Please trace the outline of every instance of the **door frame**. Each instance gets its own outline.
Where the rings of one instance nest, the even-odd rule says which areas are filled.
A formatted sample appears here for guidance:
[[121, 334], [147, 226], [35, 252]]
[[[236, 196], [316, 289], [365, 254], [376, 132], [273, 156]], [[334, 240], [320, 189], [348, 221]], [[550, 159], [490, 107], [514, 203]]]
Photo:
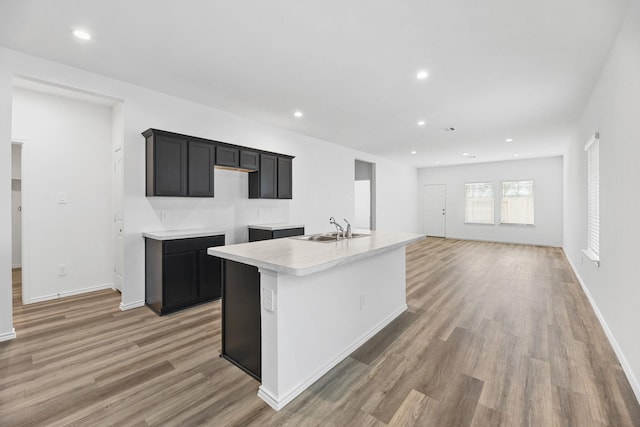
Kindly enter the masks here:
[[444, 205], [443, 209], [444, 211], [444, 222], [442, 236], [431, 236], [434, 237], [439, 237], [446, 238], [447, 234], [447, 210], [446, 197], [447, 193], [446, 188], [446, 184], [424, 184], [422, 193], [423, 197], [423, 204], [422, 209], [423, 213], [422, 218], [422, 224], [423, 232], [426, 233], [425, 221], [426, 217], [427, 209], [427, 196], [426, 198], [427, 187], [440, 186], [444, 187], [444, 201], [443, 199]]

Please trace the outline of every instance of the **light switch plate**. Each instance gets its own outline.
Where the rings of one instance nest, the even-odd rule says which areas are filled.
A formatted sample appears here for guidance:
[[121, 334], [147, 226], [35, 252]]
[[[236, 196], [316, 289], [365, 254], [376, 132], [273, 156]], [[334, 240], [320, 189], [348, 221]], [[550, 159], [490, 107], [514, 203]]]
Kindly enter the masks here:
[[60, 204], [66, 204], [67, 202], [67, 196], [66, 192], [58, 192], [57, 197], [57, 203]]

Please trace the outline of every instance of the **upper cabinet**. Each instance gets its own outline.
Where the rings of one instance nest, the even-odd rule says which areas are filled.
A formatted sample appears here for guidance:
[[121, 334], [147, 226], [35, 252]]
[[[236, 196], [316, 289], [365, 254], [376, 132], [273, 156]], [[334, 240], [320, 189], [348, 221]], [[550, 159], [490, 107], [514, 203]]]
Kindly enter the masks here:
[[270, 154], [260, 154], [260, 170], [249, 174], [249, 198], [292, 199], [292, 157]]
[[193, 140], [188, 137], [172, 133], [149, 129], [143, 133], [146, 139], [146, 196], [214, 197], [214, 174], [213, 167], [215, 163], [215, 145], [201, 140]]
[[215, 165], [232, 168], [239, 168], [239, 149], [233, 147], [218, 145], [216, 148], [217, 160]]
[[214, 167], [249, 172], [249, 198], [292, 199], [292, 156], [250, 149], [245, 147], [153, 129], [149, 129], [142, 134], [146, 139], [146, 196], [214, 197]]

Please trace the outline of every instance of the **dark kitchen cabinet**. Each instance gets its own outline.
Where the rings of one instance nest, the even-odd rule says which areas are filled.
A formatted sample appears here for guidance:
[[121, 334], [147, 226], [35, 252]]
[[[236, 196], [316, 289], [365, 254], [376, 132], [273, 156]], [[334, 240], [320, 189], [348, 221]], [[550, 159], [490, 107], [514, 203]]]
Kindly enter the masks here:
[[249, 226], [248, 229], [249, 238], [249, 242], [289, 237], [296, 236], [303, 236], [305, 231], [304, 227], [295, 227], [285, 228], [271, 229], [267, 229], [260, 227], [255, 227]]
[[249, 173], [249, 198], [265, 198], [292, 199], [292, 157], [286, 156], [282, 156], [260, 153], [260, 171]]
[[255, 151], [245, 150], [240, 149], [240, 168], [247, 170], [255, 171], [259, 171], [259, 153]]
[[291, 158], [279, 156], [278, 158], [277, 187], [277, 195], [278, 199], [292, 199], [292, 160]]
[[257, 267], [228, 260], [224, 260], [222, 307], [222, 357], [228, 360], [258, 380], [261, 380], [261, 319], [260, 296], [260, 275]]
[[215, 146], [209, 143], [193, 141], [188, 141], [188, 195], [195, 197], [214, 197], [214, 171], [213, 167], [215, 163]]
[[239, 152], [240, 152], [238, 148], [221, 145], [216, 146], [216, 154], [217, 156], [216, 165], [219, 166], [234, 168], [239, 168]]
[[211, 142], [153, 129], [149, 129], [143, 133], [146, 139], [146, 196], [214, 197], [214, 181], [215, 145]]
[[145, 304], [158, 314], [162, 315], [201, 303], [213, 300], [221, 297], [222, 268], [222, 259], [206, 255], [206, 248], [224, 245], [225, 241], [224, 235], [164, 240], [145, 237]]

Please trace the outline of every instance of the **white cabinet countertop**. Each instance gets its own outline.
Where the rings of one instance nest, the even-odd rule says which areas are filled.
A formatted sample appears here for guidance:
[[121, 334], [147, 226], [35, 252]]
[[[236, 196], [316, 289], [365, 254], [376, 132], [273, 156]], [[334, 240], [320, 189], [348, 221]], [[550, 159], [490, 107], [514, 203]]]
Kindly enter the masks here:
[[277, 230], [290, 229], [299, 228], [303, 228], [306, 226], [303, 224], [292, 224], [276, 223], [274, 224], [252, 224], [248, 225], [248, 228], [264, 230], [272, 231]]
[[226, 234], [225, 231], [214, 230], [208, 229], [191, 229], [187, 230], [169, 230], [157, 231], [143, 232], [142, 235], [144, 237], [153, 239], [158, 240], [170, 240], [190, 238], [204, 237], [224, 235]]
[[372, 231], [365, 231], [369, 236], [325, 242], [302, 240], [296, 237], [268, 240], [208, 248], [208, 254], [269, 270], [297, 276], [304, 276], [328, 269], [338, 265], [387, 252], [426, 238], [424, 234]]

